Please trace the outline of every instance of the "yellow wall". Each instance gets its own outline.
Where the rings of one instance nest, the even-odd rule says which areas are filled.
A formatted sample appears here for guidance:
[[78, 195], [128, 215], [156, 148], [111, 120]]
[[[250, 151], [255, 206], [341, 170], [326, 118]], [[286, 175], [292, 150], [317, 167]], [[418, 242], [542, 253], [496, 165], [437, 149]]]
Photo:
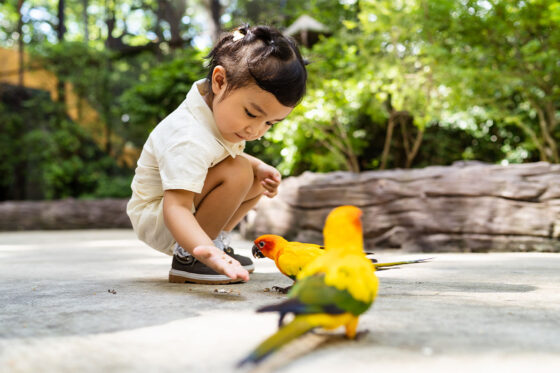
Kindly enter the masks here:
[[[74, 92], [71, 84], [66, 84], [66, 104], [69, 117], [86, 129], [88, 132], [101, 148], [105, 148], [106, 139], [104, 133], [104, 124], [101, 120], [98, 113], [84, 100], [77, 96]], [[24, 59], [24, 63], [26, 67], [24, 73], [24, 86], [31, 88], [44, 90], [50, 92], [52, 100], [57, 100], [57, 79], [55, 75], [41, 67], [37, 67], [37, 64], [29, 61], [29, 55], [25, 54]], [[17, 50], [0, 48], [0, 82], [15, 85], [19, 84], [19, 55]], [[123, 145], [124, 139], [114, 134], [110, 138], [114, 148], [122, 148], [122, 153], [117, 161], [130, 167], [134, 166], [139, 156], [139, 150], [130, 144], [127, 143]]]

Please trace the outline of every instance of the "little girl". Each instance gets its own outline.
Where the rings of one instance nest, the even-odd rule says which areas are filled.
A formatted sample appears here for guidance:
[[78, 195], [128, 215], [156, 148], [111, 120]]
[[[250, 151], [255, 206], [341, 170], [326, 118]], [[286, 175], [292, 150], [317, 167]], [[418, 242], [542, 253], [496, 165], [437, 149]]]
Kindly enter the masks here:
[[307, 75], [304, 62], [294, 41], [272, 28], [264, 26], [249, 27], [244, 26], [222, 37], [208, 56], [210, 60], [207, 78], [195, 83], [180, 106], [156, 126], [143, 147], [131, 186], [133, 195], [126, 208], [137, 237], [155, 249], [173, 256], [172, 267], [169, 274], [169, 282], [220, 284], [248, 281], [254, 266], [249, 258], [235, 254], [224, 239], [262, 196], [275, 197], [282, 176], [275, 168], [243, 152], [246, 141], [258, 140], [276, 123], [284, 119], [304, 96]]

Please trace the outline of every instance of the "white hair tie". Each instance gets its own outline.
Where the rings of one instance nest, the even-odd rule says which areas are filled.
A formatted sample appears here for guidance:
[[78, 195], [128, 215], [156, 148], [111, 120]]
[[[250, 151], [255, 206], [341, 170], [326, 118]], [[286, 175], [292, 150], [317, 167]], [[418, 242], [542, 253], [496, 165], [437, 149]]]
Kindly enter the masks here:
[[242, 39], [243, 37], [244, 39], [245, 34], [244, 34], [238, 29], [236, 29], [233, 33], [233, 41], [237, 41]]

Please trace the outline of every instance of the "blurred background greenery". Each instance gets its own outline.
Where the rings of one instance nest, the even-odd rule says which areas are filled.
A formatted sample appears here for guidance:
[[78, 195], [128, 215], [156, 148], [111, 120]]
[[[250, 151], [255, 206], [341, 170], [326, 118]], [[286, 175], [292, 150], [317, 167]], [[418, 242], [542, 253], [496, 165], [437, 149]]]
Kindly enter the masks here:
[[476, 160], [500, 164], [540, 161], [560, 163], [560, 2], [552, 0], [309, 0], [0, 0], [0, 200], [128, 197], [136, 159], [151, 129], [183, 100], [193, 82], [205, 76], [204, 57], [220, 32], [244, 23], [273, 25], [297, 38], [309, 63], [308, 95], [288, 119], [275, 126], [261, 141], [248, 144], [247, 151], [278, 167], [284, 176], [297, 175], [304, 171], [367, 170], [447, 165], [459, 160]]

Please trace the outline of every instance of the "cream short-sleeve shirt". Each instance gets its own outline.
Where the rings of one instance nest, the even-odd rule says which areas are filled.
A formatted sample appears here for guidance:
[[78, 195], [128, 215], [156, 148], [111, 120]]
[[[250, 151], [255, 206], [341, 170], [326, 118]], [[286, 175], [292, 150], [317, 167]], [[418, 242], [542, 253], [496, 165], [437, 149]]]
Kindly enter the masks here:
[[127, 205], [127, 212], [137, 236], [151, 247], [172, 256], [175, 240], [165, 225], [163, 215], [163, 195], [165, 190], [174, 189], [183, 189], [197, 193], [201, 192], [209, 169], [229, 156], [234, 158], [244, 151], [245, 142], [232, 143], [223, 139], [215, 123], [212, 112], [203, 97], [207, 90], [207, 80], [203, 79], [195, 83], [180, 106], [157, 125], [148, 137], [138, 161], [131, 187], [133, 195]]

